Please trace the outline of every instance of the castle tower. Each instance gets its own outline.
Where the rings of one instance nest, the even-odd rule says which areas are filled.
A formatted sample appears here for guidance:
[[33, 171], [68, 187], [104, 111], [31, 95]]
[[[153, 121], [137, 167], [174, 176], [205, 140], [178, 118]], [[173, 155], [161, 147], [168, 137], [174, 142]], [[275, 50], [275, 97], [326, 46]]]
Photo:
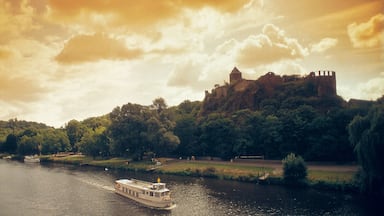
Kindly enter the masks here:
[[242, 76], [241, 72], [236, 68], [238, 67], [234, 67], [231, 73], [230, 74], [230, 84], [233, 84], [241, 80], [242, 80]]
[[318, 95], [318, 96], [322, 97], [329, 96], [335, 96], [337, 95], [336, 88], [336, 73], [333, 71], [319, 71], [317, 79]]

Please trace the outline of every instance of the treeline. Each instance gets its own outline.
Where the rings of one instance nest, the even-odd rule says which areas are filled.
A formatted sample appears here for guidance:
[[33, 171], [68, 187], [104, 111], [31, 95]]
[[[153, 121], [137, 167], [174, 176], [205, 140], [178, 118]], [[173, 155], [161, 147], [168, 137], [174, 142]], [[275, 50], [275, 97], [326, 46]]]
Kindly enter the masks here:
[[[229, 113], [221, 112], [212, 112], [205, 116], [201, 115], [202, 102], [185, 101], [175, 107], [168, 107], [163, 98], [156, 98], [150, 106], [129, 103], [113, 109], [112, 113], [99, 117], [93, 117], [82, 121], [72, 120], [67, 123], [64, 128], [55, 129], [42, 124], [25, 122], [12, 119], [7, 122], [1, 122], [0, 137], [1, 151], [22, 155], [35, 154], [48, 154], [67, 151], [78, 152], [95, 157], [128, 157], [139, 160], [146, 156], [155, 157], [166, 156], [185, 157], [194, 156], [217, 157], [225, 160], [242, 155], [261, 155], [268, 159], [281, 159], [292, 152], [302, 156], [307, 161], [352, 161], [356, 160], [353, 147], [349, 140], [348, 126], [355, 116], [366, 116], [372, 106], [352, 106], [336, 107], [325, 112], [316, 109], [310, 105], [286, 106], [280, 109], [263, 109], [256, 111], [245, 109]], [[375, 104], [380, 105], [379, 99]]]

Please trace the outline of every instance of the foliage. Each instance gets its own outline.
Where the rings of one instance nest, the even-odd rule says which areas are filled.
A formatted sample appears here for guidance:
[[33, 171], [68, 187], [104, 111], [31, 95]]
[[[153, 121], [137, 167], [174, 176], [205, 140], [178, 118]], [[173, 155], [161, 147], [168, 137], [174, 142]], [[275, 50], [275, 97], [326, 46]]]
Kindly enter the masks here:
[[17, 136], [16, 136], [13, 134], [9, 134], [6, 139], [5, 143], [3, 145], [2, 150], [5, 152], [11, 153], [15, 153], [17, 149]]
[[81, 153], [92, 156], [94, 158], [98, 156], [100, 156], [104, 157], [109, 156], [109, 143], [108, 138], [105, 132], [105, 128], [96, 128], [95, 130], [89, 129], [85, 131], [83, 136], [77, 147]]
[[111, 124], [109, 128], [109, 134], [113, 140], [111, 148], [114, 155], [119, 156], [132, 156], [134, 159], [139, 160], [143, 157], [145, 152], [155, 152], [157, 156], [166, 156], [175, 150], [180, 142], [179, 138], [173, 134], [173, 130], [175, 126], [173, 119], [172, 113], [167, 112], [165, 100], [159, 98], [153, 101], [153, 105], [149, 107], [129, 103], [121, 107], [117, 107], [110, 113]]
[[[185, 157], [196, 156], [218, 157], [225, 160], [243, 155], [262, 156], [266, 159], [280, 159], [291, 152], [301, 155], [306, 161], [353, 161], [356, 157], [353, 152], [354, 146], [350, 145], [349, 136], [347, 126], [356, 115], [366, 116], [369, 108], [372, 104], [384, 103], [382, 98], [376, 102], [366, 102], [362, 105], [357, 103], [348, 104], [338, 97], [322, 98], [316, 95], [317, 90], [311, 84], [295, 83], [288, 83], [272, 91], [259, 84], [251, 84], [248, 92], [243, 95], [236, 92], [233, 86], [228, 85], [228, 101], [212, 98], [202, 101], [184, 101], [177, 106], [169, 107], [163, 98], [155, 98], [152, 105], [146, 106], [129, 103], [113, 109], [111, 113], [98, 117], [92, 117], [82, 121], [72, 120], [67, 123], [65, 127], [55, 129], [42, 124], [13, 119], [6, 121], [0, 121], [0, 137], [1, 151], [12, 153], [17, 153], [18, 149], [23, 152], [40, 152], [44, 154], [56, 153], [64, 151], [80, 151], [84, 154], [94, 157], [104, 157], [113, 156], [134, 158], [138, 160], [148, 156], [181, 156]], [[286, 79], [296, 80], [296, 77], [286, 77]], [[252, 95], [252, 89], [258, 93]]]
[[233, 150], [235, 139], [234, 123], [228, 118], [223, 115], [217, 114], [210, 114], [204, 122], [203, 120], [200, 126], [201, 132], [199, 140], [202, 144], [201, 150], [204, 156], [210, 156], [219, 157], [225, 159], [230, 159], [233, 155]]
[[350, 142], [351, 142], [358, 157], [358, 161], [362, 168], [360, 172], [361, 189], [367, 193], [384, 196], [384, 157], [383, 159], [384, 151], [384, 105], [379, 105], [371, 108], [370, 112], [365, 116], [356, 116], [348, 126], [349, 136]]
[[71, 151], [72, 151], [76, 152], [77, 150], [76, 144], [80, 141], [84, 133], [85, 128], [84, 127], [79, 121], [75, 120], [71, 120], [67, 123], [66, 128], [67, 135], [71, 146]]
[[23, 135], [20, 139], [18, 146], [17, 153], [20, 155], [28, 155], [39, 154], [40, 150], [39, 149], [39, 145], [41, 144], [42, 140], [41, 136], [36, 135], [30, 136], [27, 135]]
[[300, 184], [304, 183], [307, 177], [307, 168], [305, 163], [302, 157], [301, 156], [297, 156], [293, 153], [289, 153], [282, 161], [283, 165], [283, 177], [285, 182], [289, 184]]
[[194, 155], [197, 151], [198, 147], [197, 138], [197, 128], [195, 119], [191, 116], [187, 116], [180, 118], [176, 121], [176, 123], [174, 131], [175, 135], [179, 138], [180, 142], [180, 144], [177, 149], [176, 151], [177, 155], [182, 156], [189, 156]]
[[47, 129], [45, 130], [40, 131], [41, 137], [42, 135], [41, 152], [43, 154], [50, 154], [54, 153], [70, 151], [71, 149], [70, 143], [67, 135], [64, 129]]

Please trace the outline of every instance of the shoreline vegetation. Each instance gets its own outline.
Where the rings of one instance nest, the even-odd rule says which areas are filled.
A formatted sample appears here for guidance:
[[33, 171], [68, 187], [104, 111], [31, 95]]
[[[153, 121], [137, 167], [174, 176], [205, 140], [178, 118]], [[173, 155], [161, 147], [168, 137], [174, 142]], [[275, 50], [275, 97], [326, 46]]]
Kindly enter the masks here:
[[[255, 162], [239, 161], [193, 160], [166, 158], [159, 158], [155, 160], [132, 161], [126, 158], [95, 159], [91, 157], [79, 154], [60, 154], [56, 155], [48, 155], [40, 156], [41, 162], [60, 163], [81, 166], [90, 166], [122, 170], [141, 172], [150, 172], [160, 174], [164, 174], [184, 176], [213, 178], [236, 181], [262, 184], [281, 185], [285, 185], [283, 178], [282, 166], [281, 161], [269, 161], [259, 160]], [[359, 191], [359, 186], [355, 179], [358, 167], [357, 165], [343, 165], [327, 163], [319, 163], [313, 164], [309, 163], [307, 180], [299, 185], [293, 185], [296, 187], [309, 187], [322, 190], [329, 190], [355, 193]]]

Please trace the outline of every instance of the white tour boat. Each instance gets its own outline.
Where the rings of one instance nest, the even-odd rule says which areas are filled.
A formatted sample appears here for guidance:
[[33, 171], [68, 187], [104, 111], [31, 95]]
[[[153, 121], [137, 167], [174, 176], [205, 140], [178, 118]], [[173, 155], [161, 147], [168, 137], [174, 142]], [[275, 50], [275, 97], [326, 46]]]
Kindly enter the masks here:
[[152, 183], [134, 179], [120, 179], [115, 181], [115, 192], [125, 197], [129, 198], [142, 204], [149, 207], [159, 209], [170, 210], [177, 206], [175, 205], [170, 196], [170, 190], [167, 188], [165, 183], [161, 183], [159, 178], [157, 183]]

